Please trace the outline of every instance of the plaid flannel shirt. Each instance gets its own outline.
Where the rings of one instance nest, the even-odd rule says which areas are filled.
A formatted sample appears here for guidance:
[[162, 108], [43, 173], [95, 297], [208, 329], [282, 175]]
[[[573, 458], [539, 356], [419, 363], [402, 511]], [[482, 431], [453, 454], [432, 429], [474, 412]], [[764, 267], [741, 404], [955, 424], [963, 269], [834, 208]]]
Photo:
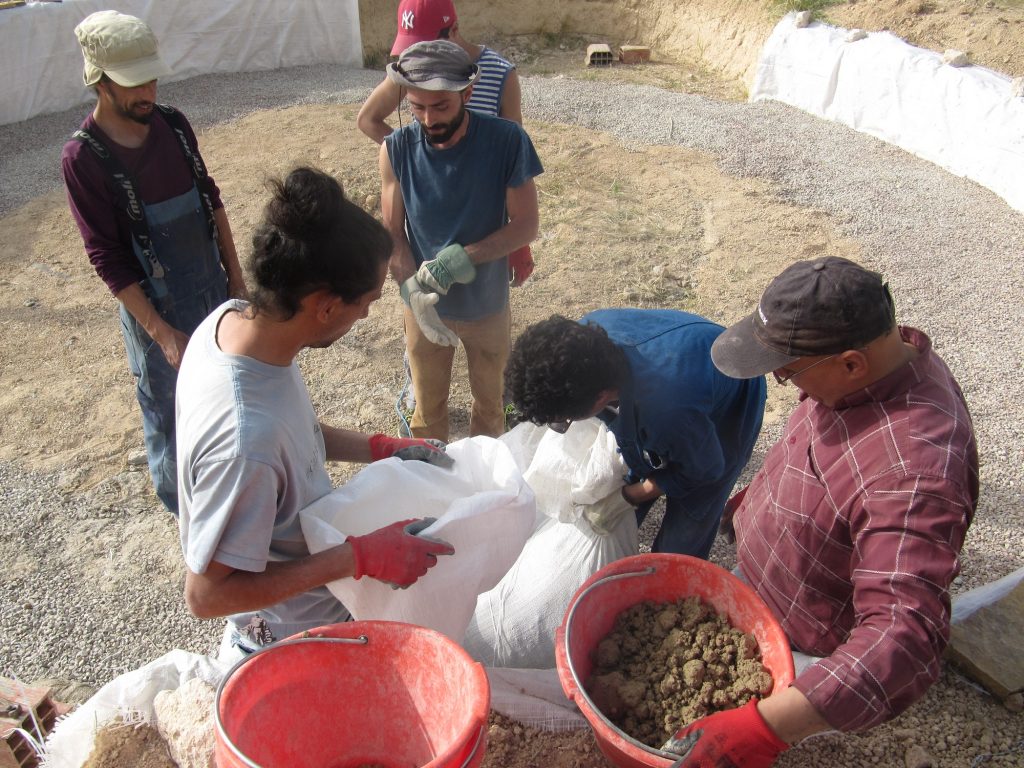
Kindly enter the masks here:
[[735, 515], [738, 562], [744, 576], [773, 610], [796, 649], [824, 658], [799, 675], [794, 684], [834, 728], [843, 731], [863, 730], [893, 718], [921, 696], [939, 676], [941, 656], [949, 638], [950, 584], [959, 571], [959, 553], [978, 499], [978, 460], [971, 419], [959, 386], [922, 331], [901, 327], [902, 338], [919, 349], [918, 357], [879, 381], [829, 408], [803, 396], [779, 441], [769, 451]]

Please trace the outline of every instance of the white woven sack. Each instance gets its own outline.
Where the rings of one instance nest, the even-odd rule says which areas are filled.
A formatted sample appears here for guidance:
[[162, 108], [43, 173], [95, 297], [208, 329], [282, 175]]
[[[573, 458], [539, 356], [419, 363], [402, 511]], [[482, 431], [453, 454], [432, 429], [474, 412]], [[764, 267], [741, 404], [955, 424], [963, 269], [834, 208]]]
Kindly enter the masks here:
[[411, 587], [399, 591], [371, 578], [337, 580], [326, 585], [357, 620], [393, 620], [429, 627], [460, 641], [472, 615], [478, 594], [493, 588], [517, 559], [532, 530], [536, 513], [533, 493], [524, 480], [508, 448], [493, 438], [475, 437], [449, 444], [448, 453], [456, 459], [453, 468], [444, 469], [418, 461], [404, 461], [394, 458], [372, 463], [356, 475], [353, 479], [300, 512], [301, 525], [308, 547], [313, 554], [344, 542], [347, 535], [362, 535], [402, 519], [432, 517], [438, 521], [422, 533], [452, 543], [456, 554], [439, 558], [439, 563]]

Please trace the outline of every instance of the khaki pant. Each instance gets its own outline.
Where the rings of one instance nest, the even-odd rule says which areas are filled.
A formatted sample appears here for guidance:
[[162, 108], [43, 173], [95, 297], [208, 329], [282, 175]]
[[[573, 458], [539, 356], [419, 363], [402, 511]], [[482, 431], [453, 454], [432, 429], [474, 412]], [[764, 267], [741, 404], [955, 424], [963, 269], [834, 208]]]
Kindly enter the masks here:
[[[466, 352], [473, 403], [470, 424], [470, 435], [500, 436], [504, 431], [503, 376], [511, 345], [510, 312], [507, 304], [501, 311], [476, 321], [444, 320], [445, 324], [458, 335]], [[405, 307], [405, 327], [408, 355], [416, 401], [415, 410], [410, 423], [412, 434], [419, 438], [431, 438], [447, 441], [449, 437], [448, 402], [455, 348], [435, 345], [424, 337], [411, 311]]]

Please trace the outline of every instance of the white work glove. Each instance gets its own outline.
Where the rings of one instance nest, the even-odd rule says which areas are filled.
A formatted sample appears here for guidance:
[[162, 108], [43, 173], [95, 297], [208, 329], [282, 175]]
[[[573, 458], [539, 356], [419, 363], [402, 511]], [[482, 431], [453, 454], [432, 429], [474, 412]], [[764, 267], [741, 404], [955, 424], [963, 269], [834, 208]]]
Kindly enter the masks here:
[[459, 341], [458, 336], [442, 322], [434, 306], [441, 299], [438, 293], [425, 291], [415, 275], [406, 280], [401, 286], [400, 291], [403, 300], [410, 308], [417, 323], [425, 337], [434, 344], [441, 346], [457, 346]]
[[436, 254], [435, 258], [422, 263], [416, 275], [418, 280], [424, 289], [431, 290], [443, 295], [447, 293], [451, 286], [456, 283], [467, 284], [472, 282], [476, 276], [476, 269], [464, 248], [458, 244], [453, 244], [444, 248]]

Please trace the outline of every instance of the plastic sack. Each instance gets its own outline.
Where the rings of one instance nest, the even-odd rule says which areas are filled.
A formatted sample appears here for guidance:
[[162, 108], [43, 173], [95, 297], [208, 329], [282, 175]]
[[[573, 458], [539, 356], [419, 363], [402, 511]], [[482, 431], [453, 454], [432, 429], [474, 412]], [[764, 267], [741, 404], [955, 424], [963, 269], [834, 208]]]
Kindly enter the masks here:
[[41, 763], [44, 768], [81, 768], [93, 750], [96, 732], [119, 716], [127, 720], [151, 722], [154, 718], [154, 700], [160, 691], [175, 690], [192, 678], [199, 678], [216, 687], [228, 667], [219, 663], [215, 659], [178, 649], [172, 651], [140, 668], [124, 673], [105, 685], [87, 701], [60, 721], [46, 740], [46, 751]]
[[371, 578], [337, 580], [326, 585], [357, 620], [392, 620], [433, 628], [459, 643], [473, 614], [478, 595], [494, 587], [520, 555], [533, 527], [536, 514], [534, 497], [507, 447], [493, 438], [475, 437], [448, 444], [448, 452], [455, 460], [454, 466], [446, 470], [421, 461], [404, 461], [394, 458], [372, 463], [345, 484], [300, 512], [301, 529], [312, 554], [343, 543], [348, 535], [363, 535], [401, 519], [433, 517], [438, 520], [421, 534], [450, 542], [456, 554], [438, 558], [438, 564], [408, 589], [398, 590]]
[[[481, 595], [463, 641], [466, 651], [485, 666], [546, 669], [555, 667], [554, 637], [575, 590], [590, 576], [606, 564], [637, 552], [638, 540], [636, 521], [632, 508], [618, 493], [622, 483], [617, 447], [608, 429], [598, 420], [575, 422], [565, 436], [546, 428], [538, 441], [535, 426], [522, 424], [501, 438], [521, 461], [528, 463], [523, 476], [533, 478], [538, 510], [536, 526], [517, 561], [493, 590]], [[596, 505], [575, 503], [562, 482], [567, 474], [577, 483], [575, 499], [594, 498]], [[583, 460], [594, 459], [594, 468], [573, 465], [571, 457], [580, 455], [582, 446]], [[590, 516], [609, 528], [610, 533], [602, 533], [588, 522]], [[616, 484], [611, 494], [606, 491], [612, 477]], [[564, 444], [568, 450], [559, 455], [558, 444]], [[530, 445], [538, 446], [531, 457]]]
[[578, 520], [587, 506], [592, 505], [619, 491], [628, 470], [619, 452], [614, 435], [597, 418], [572, 422], [564, 435], [548, 428], [529, 425], [532, 429], [520, 429], [525, 425], [520, 425], [500, 439], [508, 445], [516, 445], [512, 452], [520, 463], [525, 479], [536, 495], [538, 512], [562, 522]]
[[492, 709], [527, 726], [550, 731], [576, 730], [589, 727], [575, 703], [566, 697], [561, 685], [557, 669], [528, 669], [490, 668], [486, 669], [490, 688]]

